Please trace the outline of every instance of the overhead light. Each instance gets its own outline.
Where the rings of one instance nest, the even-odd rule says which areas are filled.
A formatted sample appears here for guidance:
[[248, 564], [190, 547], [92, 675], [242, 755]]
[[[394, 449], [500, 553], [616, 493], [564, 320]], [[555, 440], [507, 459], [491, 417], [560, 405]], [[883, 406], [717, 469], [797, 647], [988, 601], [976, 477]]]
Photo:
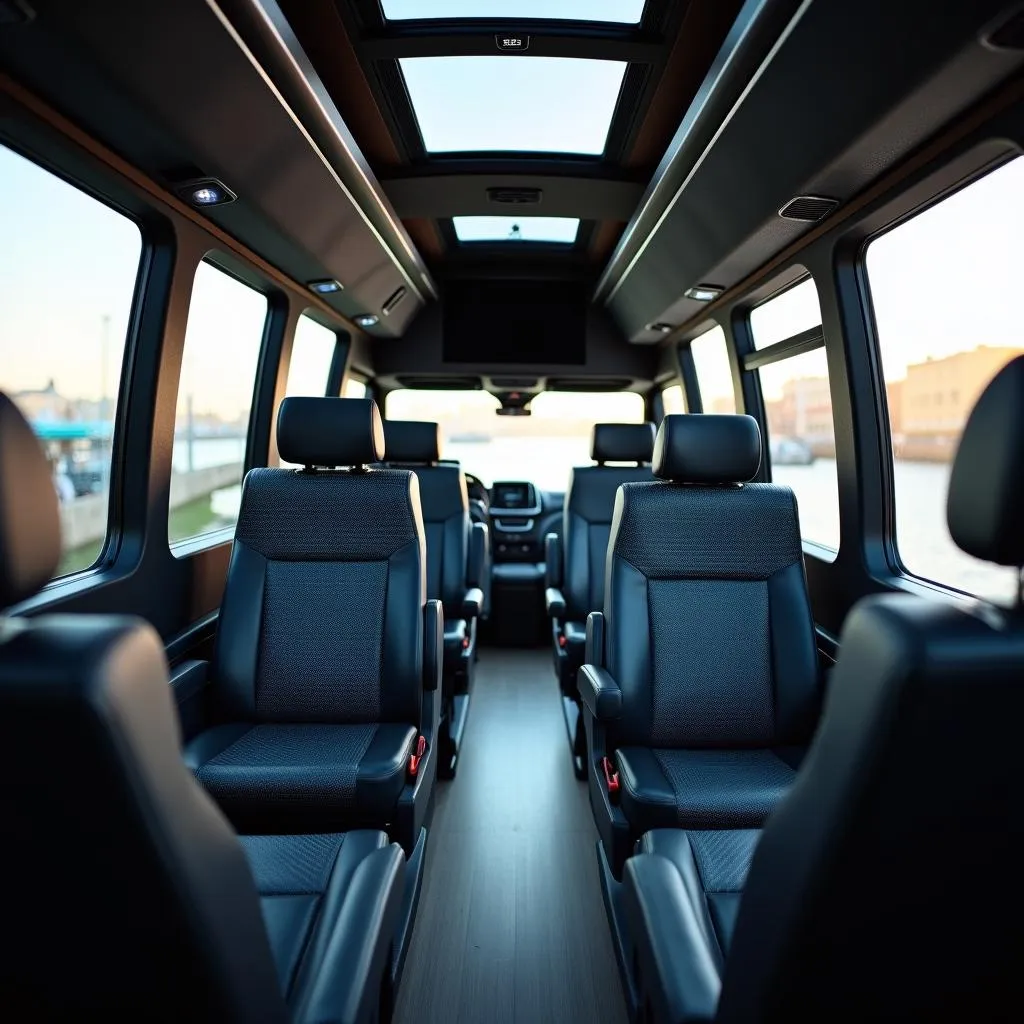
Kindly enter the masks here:
[[359, 327], [366, 328], [370, 328], [376, 326], [379, 322], [379, 316], [372, 314], [362, 314], [355, 317], [354, 321]]
[[319, 294], [330, 294], [342, 291], [343, 287], [338, 281], [331, 279], [326, 279], [322, 280], [309, 281], [307, 287], [312, 291]]
[[192, 206], [198, 208], [203, 208], [227, 204], [235, 200], [238, 196], [219, 180], [212, 178], [203, 178], [189, 181], [179, 184], [176, 188], [178, 195]]
[[695, 301], [706, 302], [712, 301], [721, 295], [724, 290], [724, 287], [707, 284], [700, 284], [686, 290], [684, 296]]
[[645, 325], [645, 330], [664, 334], [670, 333], [673, 329], [673, 325], [663, 322], [654, 322]]

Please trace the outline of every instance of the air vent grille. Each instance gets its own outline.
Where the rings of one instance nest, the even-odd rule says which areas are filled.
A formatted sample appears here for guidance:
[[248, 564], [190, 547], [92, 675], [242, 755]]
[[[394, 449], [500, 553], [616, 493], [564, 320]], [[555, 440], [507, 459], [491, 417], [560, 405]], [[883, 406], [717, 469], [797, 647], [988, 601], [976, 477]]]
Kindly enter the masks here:
[[399, 375], [396, 379], [402, 387], [414, 389], [449, 390], [477, 390], [482, 387], [478, 377], [443, 377]]
[[555, 378], [549, 377], [547, 383], [548, 389], [560, 391], [594, 392], [605, 391], [619, 391], [628, 389], [632, 385], [632, 380], [628, 378], [602, 378], [598, 379], [586, 378]]
[[386, 316], [390, 315], [406, 296], [407, 290], [404, 286], [400, 286], [382, 305], [382, 313]]
[[525, 187], [495, 187], [487, 189], [487, 195], [490, 202], [502, 205], [510, 205], [519, 206], [540, 204], [543, 194], [541, 188]]
[[522, 377], [511, 377], [504, 376], [500, 377], [491, 377], [492, 386], [499, 389], [522, 390], [529, 391], [534, 390], [538, 384], [538, 379], [535, 377], [530, 378]]
[[834, 198], [810, 195], [796, 196], [783, 206], [778, 212], [780, 217], [791, 220], [810, 223], [821, 221], [838, 207], [839, 201]]

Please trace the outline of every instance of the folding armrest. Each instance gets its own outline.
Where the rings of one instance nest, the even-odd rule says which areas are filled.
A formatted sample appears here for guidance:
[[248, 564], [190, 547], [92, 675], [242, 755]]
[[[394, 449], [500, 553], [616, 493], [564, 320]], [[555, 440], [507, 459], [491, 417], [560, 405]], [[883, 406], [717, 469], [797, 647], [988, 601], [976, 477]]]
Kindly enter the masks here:
[[545, 601], [547, 613], [551, 618], [560, 619], [564, 616], [566, 609], [566, 604], [564, 596], [561, 590], [555, 587], [548, 587], [545, 592]]
[[563, 569], [561, 539], [559, 534], [551, 532], [545, 536], [545, 584], [546, 588], [560, 589], [563, 582]]
[[462, 601], [461, 614], [464, 619], [471, 620], [479, 617], [482, 611], [484, 597], [482, 589], [478, 587], [473, 587], [466, 591]]
[[624, 871], [624, 904], [636, 950], [641, 991], [651, 1005], [654, 1021], [676, 1024], [714, 1020], [721, 989], [721, 977], [714, 953], [709, 946], [706, 934], [677, 869], [668, 859], [652, 854], [641, 854], [627, 859]]
[[603, 667], [605, 663], [605, 620], [602, 612], [594, 611], [589, 614], [586, 623], [585, 660], [586, 664], [599, 667]]
[[483, 588], [489, 561], [489, 531], [487, 525], [483, 523], [473, 523], [470, 529], [468, 548], [467, 571], [467, 588]]
[[424, 608], [424, 634], [423, 681], [425, 690], [432, 691], [440, 688], [443, 670], [444, 640], [444, 620], [442, 603], [438, 600], [428, 600]]
[[577, 678], [578, 689], [583, 703], [597, 721], [606, 722], [617, 719], [621, 713], [622, 701], [622, 694], [618, 685], [608, 672], [593, 665], [585, 664], [580, 668]]

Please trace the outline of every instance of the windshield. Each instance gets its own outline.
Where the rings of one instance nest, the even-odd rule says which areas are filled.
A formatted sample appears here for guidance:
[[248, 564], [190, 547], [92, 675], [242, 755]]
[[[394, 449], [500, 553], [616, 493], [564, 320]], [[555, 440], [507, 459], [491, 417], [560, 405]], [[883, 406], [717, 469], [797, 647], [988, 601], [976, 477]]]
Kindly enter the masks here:
[[443, 442], [441, 457], [460, 461], [463, 470], [481, 479], [489, 487], [497, 480], [520, 480], [533, 482], [541, 490], [561, 492], [566, 488], [569, 472], [573, 467], [590, 464], [591, 431], [596, 422], [644, 422], [644, 403], [641, 395], [633, 392], [540, 392], [531, 403], [532, 416], [496, 416], [499, 401], [486, 391], [461, 391], [402, 389], [388, 393], [385, 410], [388, 419], [436, 421], [440, 424]]

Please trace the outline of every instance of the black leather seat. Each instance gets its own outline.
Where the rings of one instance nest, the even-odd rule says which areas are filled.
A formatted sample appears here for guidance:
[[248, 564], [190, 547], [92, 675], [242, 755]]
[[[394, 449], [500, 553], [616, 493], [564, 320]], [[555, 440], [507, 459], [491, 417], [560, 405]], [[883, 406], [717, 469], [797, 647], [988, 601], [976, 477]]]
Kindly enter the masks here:
[[760, 827], [787, 791], [818, 716], [818, 683], [816, 642], [805, 582], [796, 501], [790, 489], [776, 485], [742, 483], [757, 474], [761, 453], [757, 422], [749, 416], [672, 415], [659, 428], [654, 455], [655, 483], [623, 485], [618, 492], [610, 540], [605, 611], [591, 616], [594, 644], [578, 677], [592, 755], [591, 800], [614, 876], [642, 833], [665, 826], [703, 829]]
[[[388, 1012], [388, 962], [401, 907], [405, 857], [381, 832], [239, 838], [181, 761], [178, 724], [161, 640], [149, 624], [130, 616], [50, 615], [31, 619], [7, 618], [0, 629], [0, 866], [11, 883], [4, 902], [4, 922], [11, 940], [0, 965], [0, 985], [10, 1012], [22, 1020], [262, 1021], [371, 1022]], [[0, 609], [29, 598], [50, 579], [61, 551], [57, 503], [46, 459], [28, 425], [8, 399], [0, 394]]]
[[549, 533], [545, 539], [547, 611], [552, 620], [552, 634], [555, 669], [565, 704], [565, 711], [578, 775], [585, 776], [585, 738], [579, 717], [576, 675], [584, 660], [587, 615], [603, 607], [606, 558], [616, 491], [621, 483], [652, 481], [651, 464], [655, 432], [653, 423], [635, 424], [601, 423], [593, 427], [591, 454], [597, 465], [572, 469], [565, 497], [562, 533]]
[[[264, 832], [329, 831], [358, 827], [384, 828], [411, 853], [425, 818], [435, 771], [436, 704], [430, 691], [437, 686], [441, 617], [439, 602], [426, 601], [424, 535], [416, 476], [406, 471], [366, 469], [383, 455], [383, 428], [376, 406], [370, 399], [288, 398], [280, 406], [276, 439], [283, 458], [306, 469], [254, 469], [247, 474], [209, 676], [220, 722], [194, 738], [185, 749], [186, 762], [239, 830]], [[338, 465], [351, 466], [346, 472], [320, 469]]]
[[[642, 854], [626, 862], [623, 900], [636, 947], [641, 997], [651, 1022], [843, 1020], [1009, 1020], [1018, 1015], [1020, 950], [1024, 947], [1024, 901], [1020, 886], [1002, 880], [1019, 858], [1024, 770], [1019, 750], [1024, 701], [1024, 602], [1012, 609], [894, 594], [867, 598], [854, 607], [844, 627], [822, 723], [795, 786], [764, 829], [743, 887], [752, 834], [718, 832], [709, 848], [703, 835], [653, 833], [642, 840]], [[998, 374], [969, 418], [952, 471], [946, 517], [954, 540], [967, 553], [1020, 571], [1024, 550], [1024, 357]], [[744, 890], [736, 916], [737, 888]]]
[[488, 526], [471, 522], [466, 480], [458, 464], [440, 462], [440, 429], [438, 423], [418, 421], [384, 421], [386, 459], [388, 466], [410, 468], [419, 478], [421, 506], [426, 534], [428, 598], [440, 600], [444, 611], [444, 669], [438, 773], [447, 778], [454, 775], [472, 687], [478, 621], [483, 611], [483, 577], [488, 565]]

